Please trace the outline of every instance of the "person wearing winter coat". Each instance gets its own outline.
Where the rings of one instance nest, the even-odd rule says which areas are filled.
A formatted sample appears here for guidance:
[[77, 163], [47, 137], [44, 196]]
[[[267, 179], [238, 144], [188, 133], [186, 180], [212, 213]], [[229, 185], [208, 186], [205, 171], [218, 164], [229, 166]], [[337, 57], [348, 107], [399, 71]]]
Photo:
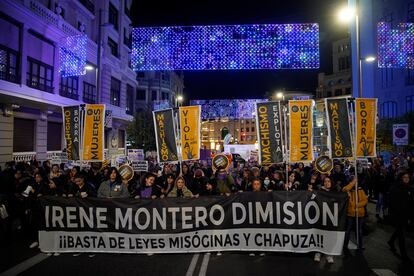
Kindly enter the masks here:
[[180, 176], [176, 179], [174, 188], [172, 189], [168, 195], [168, 197], [189, 198], [194, 197], [191, 191], [186, 187], [185, 179], [181, 176]]
[[365, 207], [368, 203], [368, 198], [366, 194], [362, 188], [358, 186], [357, 193], [357, 197], [355, 192], [356, 186], [356, 179], [354, 178], [349, 184], [343, 187], [342, 191], [348, 193], [347, 223], [344, 245], [344, 249], [347, 250], [349, 241], [350, 234], [353, 229], [355, 229], [356, 223], [357, 218], [358, 220], [358, 234], [359, 232], [357, 244], [359, 250], [363, 249], [363, 242], [362, 227], [364, 222], [365, 212]]

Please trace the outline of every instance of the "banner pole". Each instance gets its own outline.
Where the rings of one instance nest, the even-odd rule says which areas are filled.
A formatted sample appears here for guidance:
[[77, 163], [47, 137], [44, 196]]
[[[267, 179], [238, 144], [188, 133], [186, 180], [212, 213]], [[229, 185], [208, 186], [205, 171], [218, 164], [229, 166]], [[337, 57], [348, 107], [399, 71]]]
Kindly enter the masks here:
[[286, 179], [286, 184], [288, 184], [288, 160], [289, 162], [288, 149], [287, 132], [287, 108], [289, 108], [285, 105], [283, 109], [284, 111], [284, 127], [285, 145], [285, 161]]
[[355, 208], [356, 232], [355, 230], [356, 235], [356, 239], [357, 247], [358, 249], [360, 245], [359, 242], [359, 234], [360, 236], [359, 229], [358, 206], [358, 182], [357, 161], [357, 142], [356, 138], [357, 134], [357, 129], [356, 125], [357, 121], [356, 116], [356, 99], [354, 99], [354, 101], [353, 106], [351, 103], [351, 108], [353, 116], [353, 127], [354, 148], [353, 152], [354, 166], [354, 175], [356, 183], [355, 184], [355, 199], [356, 203]]

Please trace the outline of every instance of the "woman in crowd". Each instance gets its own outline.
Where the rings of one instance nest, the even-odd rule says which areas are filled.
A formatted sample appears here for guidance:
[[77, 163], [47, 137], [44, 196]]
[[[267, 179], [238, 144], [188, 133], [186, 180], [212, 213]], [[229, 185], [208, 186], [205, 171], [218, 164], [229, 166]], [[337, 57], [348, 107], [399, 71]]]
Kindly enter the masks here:
[[184, 178], [186, 183], [191, 183], [193, 179], [193, 176], [191, 171], [188, 165], [184, 163], [182, 163], [182, 172], [181, 176]]
[[207, 183], [207, 179], [204, 175], [204, 172], [201, 170], [203, 169], [197, 168], [194, 173], [194, 177], [191, 183], [188, 183], [188, 187], [193, 194], [194, 195], [198, 196], [200, 193], [203, 186]]
[[290, 172], [289, 175], [288, 182], [284, 184], [284, 190], [288, 191], [292, 191], [299, 190], [301, 185], [300, 186], [299, 177], [297, 173], [293, 171], [294, 172]]
[[[252, 180], [252, 192], [258, 192], [263, 191], [262, 183], [260, 179], [256, 178]], [[255, 256], [256, 252], [252, 252], [248, 254], [250, 255], [248, 256]], [[265, 256], [265, 254], [266, 253], [262, 252], [260, 254], [261, 257]]]
[[365, 212], [365, 207], [368, 202], [368, 198], [362, 187], [358, 186], [357, 193], [356, 197], [356, 180], [355, 178], [341, 190], [348, 193], [347, 223], [345, 236], [344, 247], [344, 252], [348, 253], [348, 246], [351, 230], [355, 229], [356, 223], [356, 219], [358, 219], [358, 238], [357, 245], [359, 250], [363, 250], [363, 238], [362, 227], [364, 222]]
[[[333, 186], [332, 179], [328, 176], [324, 178], [323, 184], [319, 189], [319, 190], [329, 192], [336, 191], [336, 190]], [[316, 262], [320, 262], [322, 253], [317, 252], [314, 257], [314, 261]], [[330, 264], [334, 263], [334, 259], [332, 255], [326, 255], [326, 259], [329, 264]]]
[[120, 175], [118, 171], [115, 167], [111, 167], [109, 171], [110, 171], [109, 179], [101, 183], [101, 184], [98, 191], [98, 197], [103, 198], [128, 198], [129, 196], [128, 187], [123, 183], [122, 183]]
[[274, 170], [273, 174], [272, 175], [272, 179], [273, 187], [271, 187], [271, 190], [283, 190], [284, 188], [284, 176], [283, 172], [278, 170]]
[[202, 187], [200, 195], [203, 196], [219, 195], [219, 193], [216, 187], [216, 182], [214, 178], [211, 178], [210, 180], [209, 178], [204, 186], [205, 187]]
[[171, 173], [167, 175], [166, 174], [166, 179], [164, 183], [163, 182], [161, 191], [162, 195], [167, 196], [169, 192], [173, 189], [175, 181], [175, 178], [173, 174]]
[[391, 251], [395, 252], [396, 250], [394, 243], [397, 238], [398, 240], [399, 247], [402, 260], [407, 262], [411, 262], [408, 256], [405, 243], [405, 233], [409, 218], [410, 218], [410, 213], [414, 211], [410, 207], [410, 193], [409, 189], [410, 179], [410, 174], [407, 172], [403, 172], [398, 175], [397, 182], [391, 189], [390, 192], [390, 213], [395, 229], [393, 233], [388, 242], [387, 242], [389, 246]]
[[217, 184], [217, 188], [220, 194], [225, 195], [230, 195], [232, 188], [234, 184], [234, 180], [232, 176], [226, 172], [227, 171], [223, 168], [219, 168], [216, 173], [215, 179], [216, 179]]
[[168, 197], [190, 198], [193, 197], [193, 195], [191, 191], [186, 187], [186, 183], [184, 177], [180, 176], [175, 180], [175, 184], [174, 187], [168, 195]]
[[147, 173], [144, 178], [144, 182], [140, 186], [132, 195], [132, 197], [136, 198], [149, 199], [154, 199], [162, 196], [163, 198], [163, 195], [161, 191], [161, 187], [157, 185], [155, 185], [155, 175], [151, 173]]

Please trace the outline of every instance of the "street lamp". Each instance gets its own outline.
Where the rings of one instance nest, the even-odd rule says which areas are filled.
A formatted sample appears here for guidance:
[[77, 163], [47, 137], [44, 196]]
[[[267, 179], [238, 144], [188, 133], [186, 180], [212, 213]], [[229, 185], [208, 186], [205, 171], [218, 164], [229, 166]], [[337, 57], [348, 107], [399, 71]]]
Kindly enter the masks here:
[[180, 107], [183, 101], [183, 97], [184, 96], [180, 95], [178, 96], [177, 96], [176, 100], [176, 104], [177, 108], [179, 105]]
[[277, 92], [276, 94], [276, 98], [280, 100], [283, 100], [284, 102], [284, 93], [282, 92]]
[[[348, 6], [345, 7], [339, 10], [338, 15], [338, 20], [343, 23], [350, 23], [354, 18], [355, 22], [355, 32], [356, 46], [357, 44], [356, 51], [356, 59], [359, 65], [357, 69], [358, 71], [358, 97], [362, 98], [362, 89], [361, 70], [360, 49], [360, 38], [359, 17], [359, 11], [352, 7]], [[356, 7], [359, 7], [359, 0], [356, 0]]]

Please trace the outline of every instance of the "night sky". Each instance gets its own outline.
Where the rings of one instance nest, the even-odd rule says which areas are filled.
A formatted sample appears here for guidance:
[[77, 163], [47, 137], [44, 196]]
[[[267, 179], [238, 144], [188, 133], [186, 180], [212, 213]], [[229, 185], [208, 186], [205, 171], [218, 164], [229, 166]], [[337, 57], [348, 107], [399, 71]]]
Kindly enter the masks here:
[[330, 73], [332, 69], [332, 41], [346, 37], [348, 28], [337, 23], [335, 16], [338, 8], [346, 4], [345, 0], [272, 0], [264, 1], [252, 0], [245, 3], [241, 1], [225, 0], [192, 1], [192, 3], [181, 1], [169, 1], [165, 3], [158, 1], [141, 1], [133, 0], [132, 10], [133, 25], [141, 27], [148, 26], [207, 25], [234, 24], [295, 23], [320, 23], [320, 46], [321, 68], [317, 70], [236, 70], [200, 71], [184, 71], [185, 81], [185, 87], [184, 94], [187, 99], [240, 98], [262, 98], [265, 93], [281, 89], [286, 90], [300, 90], [314, 93], [317, 86], [317, 73], [322, 72]]

